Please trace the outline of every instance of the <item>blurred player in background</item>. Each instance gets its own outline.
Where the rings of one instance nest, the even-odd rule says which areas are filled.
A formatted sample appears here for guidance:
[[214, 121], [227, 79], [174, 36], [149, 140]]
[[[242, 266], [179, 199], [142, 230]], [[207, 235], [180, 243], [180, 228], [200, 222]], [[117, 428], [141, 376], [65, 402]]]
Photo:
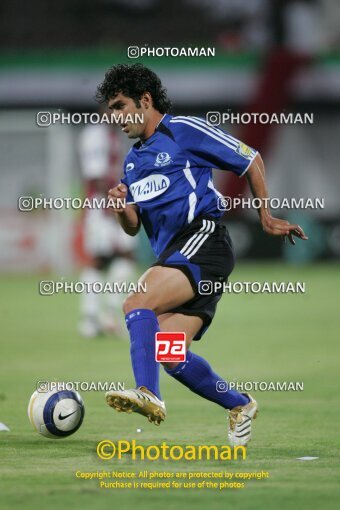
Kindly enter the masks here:
[[[85, 209], [83, 228], [84, 248], [89, 261], [88, 265], [84, 268], [81, 277], [82, 281], [91, 283], [104, 281], [121, 283], [132, 279], [135, 271], [134, 254], [137, 239], [127, 235], [121, 228], [112, 212], [105, 209], [96, 208], [90, 209]], [[79, 153], [81, 170], [87, 198], [96, 199], [106, 198], [108, 189], [120, 182], [122, 145], [120, 138], [111, 126], [104, 124], [87, 125], [79, 135]], [[107, 294], [103, 296], [91, 291], [81, 295], [81, 319], [79, 325], [79, 331], [82, 336], [90, 338], [103, 333], [121, 334], [123, 330], [121, 323], [121, 305], [125, 296], [121, 294]]]

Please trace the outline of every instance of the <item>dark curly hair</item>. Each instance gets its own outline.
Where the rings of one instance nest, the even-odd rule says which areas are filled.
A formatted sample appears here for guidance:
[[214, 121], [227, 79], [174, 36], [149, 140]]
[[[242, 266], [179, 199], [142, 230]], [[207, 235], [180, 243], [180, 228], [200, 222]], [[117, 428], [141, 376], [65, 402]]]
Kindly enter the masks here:
[[137, 107], [140, 107], [140, 99], [145, 92], [149, 92], [152, 98], [154, 108], [162, 114], [171, 112], [171, 102], [168, 98], [166, 89], [162, 85], [160, 78], [152, 71], [141, 64], [135, 64], [131, 65], [125, 64], [120, 64], [112, 67], [106, 72], [104, 81], [97, 87], [96, 98], [100, 103], [107, 102], [111, 98], [115, 97], [119, 92], [125, 96], [133, 99]]

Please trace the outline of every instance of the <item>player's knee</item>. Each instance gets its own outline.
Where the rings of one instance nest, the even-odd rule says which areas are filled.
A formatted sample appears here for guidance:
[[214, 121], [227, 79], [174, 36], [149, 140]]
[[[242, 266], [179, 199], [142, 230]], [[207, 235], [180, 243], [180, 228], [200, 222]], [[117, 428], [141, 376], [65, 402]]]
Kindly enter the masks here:
[[137, 306], [134, 306], [135, 301], [133, 295], [128, 295], [124, 300], [122, 306], [123, 311], [125, 315], [133, 310]]
[[145, 295], [135, 293], [137, 294], [131, 294], [124, 300], [123, 305], [123, 311], [125, 315], [135, 309], [149, 309], [155, 312], [156, 312], [156, 307], [152, 306], [149, 299], [148, 301], [145, 296]]

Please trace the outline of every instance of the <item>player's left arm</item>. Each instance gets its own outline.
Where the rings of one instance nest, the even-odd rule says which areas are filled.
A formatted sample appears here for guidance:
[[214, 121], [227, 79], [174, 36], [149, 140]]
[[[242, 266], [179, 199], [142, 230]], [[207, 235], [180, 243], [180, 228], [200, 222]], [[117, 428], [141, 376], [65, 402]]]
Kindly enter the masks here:
[[303, 230], [299, 225], [289, 223], [288, 221], [276, 218], [271, 215], [270, 209], [267, 205], [264, 199], [268, 198], [268, 192], [265, 177], [265, 169], [263, 161], [259, 153], [257, 154], [251, 163], [246, 174], [249, 185], [252, 193], [255, 198], [262, 199], [262, 204], [259, 210], [258, 210], [262, 226], [265, 232], [271, 235], [287, 236], [291, 244], [295, 245], [294, 236], [304, 240], [308, 239]]
[[[202, 118], [180, 116], [170, 119], [170, 125], [176, 141], [181, 148], [187, 155], [188, 161], [192, 161], [199, 167], [209, 167], [232, 172], [240, 177], [247, 175], [249, 184], [254, 197], [262, 199], [269, 198], [265, 178], [265, 171], [262, 159], [255, 149], [248, 146], [219, 128], [213, 127]], [[287, 236], [292, 244], [295, 244], [293, 236], [306, 240], [307, 237], [299, 225], [291, 224], [287, 221], [272, 217], [269, 207], [264, 200], [259, 211], [260, 218], [264, 231], [272, 235]]]

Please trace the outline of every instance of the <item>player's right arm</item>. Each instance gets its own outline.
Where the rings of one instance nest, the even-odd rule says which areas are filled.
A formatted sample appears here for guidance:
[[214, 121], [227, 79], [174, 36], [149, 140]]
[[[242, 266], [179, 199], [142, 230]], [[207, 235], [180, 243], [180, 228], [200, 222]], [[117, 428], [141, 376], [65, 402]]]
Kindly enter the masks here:
[[[112, 202], [114, 206], [113, 210], [117, 215], [117, 217], [122, 227], [127, 234], [133, 236], [137, 234], [140, 228], [141, 224], [139, 213], [138, 206], [131, 204], [126, 204], [125, 207], [118, 207], [122, 199], [127, 199], [128, 189], [126, 185], [121, 182], [119, 185], [109, 190], [108, 195]], [[121, 199], [118, 204], [117, 199]]]

